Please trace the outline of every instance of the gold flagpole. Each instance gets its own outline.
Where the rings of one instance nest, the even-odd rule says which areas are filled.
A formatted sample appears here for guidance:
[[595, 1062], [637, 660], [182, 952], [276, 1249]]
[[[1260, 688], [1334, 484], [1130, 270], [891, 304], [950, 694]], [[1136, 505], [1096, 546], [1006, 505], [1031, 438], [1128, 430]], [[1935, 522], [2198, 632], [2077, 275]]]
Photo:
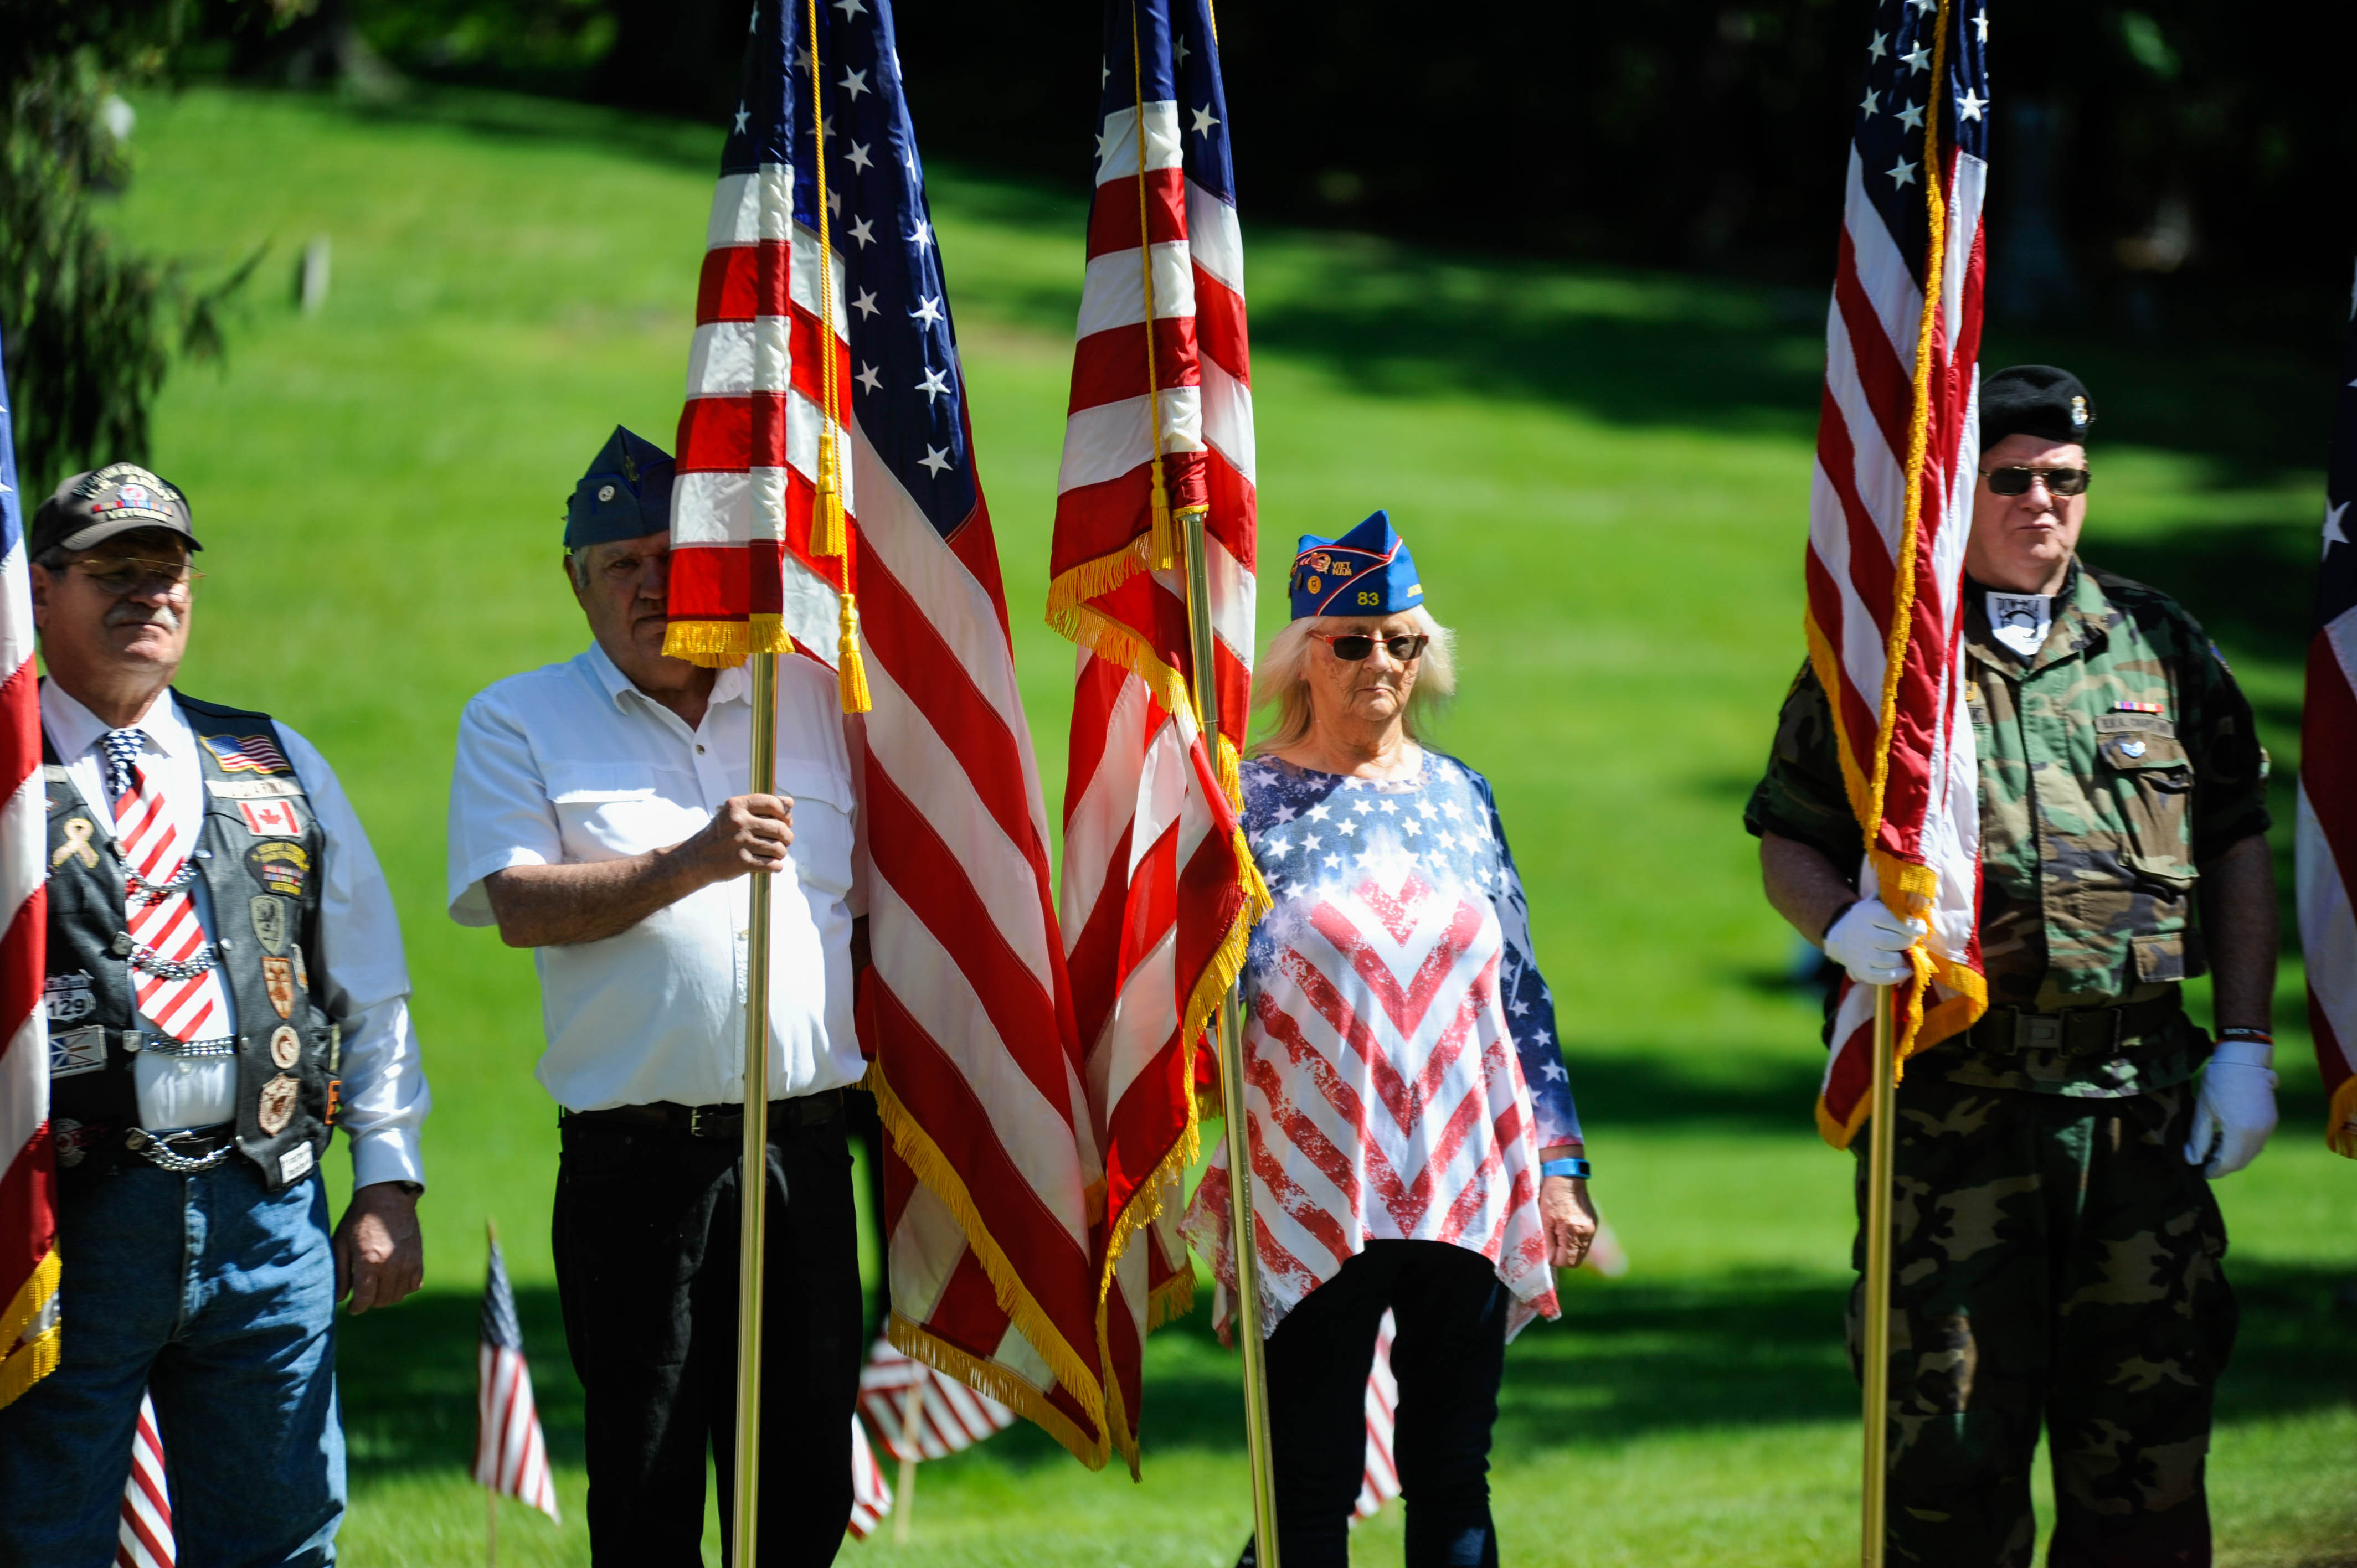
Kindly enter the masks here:
[[920, 1376], [910, 1384], [903, 1399], [901, 1412], [900, 1454], [899, 1457], [899, 1494], [895, 1499], [893, 1540], [896, 1546], [908, 1544], [912, 1528], [913, 1495], [917, 1476], [916, 1423], [921, 1410], [924, 1369], [911, 1365]]
[[[751, 1568], [758, 1559], [760, 1412], [767, 1184], [768, 1023], [772, 873], [756, 873], [750, 877], [740, 1196], [738, 1334], [732, 1543], [734, 1568]], [[774, 793], [777, 654], [751, 655], [751, 793]]]
[[[1279, 1568], [1264, 1338], [1262, 1335], [1239, 1010], [1232, 985], [1222, 1000], [1218, 1015], [1218, 1047], [1230, 1184], [1231, 1242], [1238, 1273], [1231, 1316], [1242, 1352], [1247, 1438], [1258, 1568]], [[1204, 510], [1191, 507], [1183, 512], [1187, 595], [1200, 731], [1206, 748], [1216, 747], [1221, 719], [1210, 601]]]
[[1889, 1328], [1893, 1242], [1893, 1190], [1895, 1173], [1895, 987], [1876, 986], [1872, 1065], [1873, 1080], [1867, 1174], [1866, 1238], [1861, 1326], [1863, 1435], [1861, 1559], [1864, 1568], [1884, 1568], [1887, 1535], [1886, 1506], [1889, 1446]]

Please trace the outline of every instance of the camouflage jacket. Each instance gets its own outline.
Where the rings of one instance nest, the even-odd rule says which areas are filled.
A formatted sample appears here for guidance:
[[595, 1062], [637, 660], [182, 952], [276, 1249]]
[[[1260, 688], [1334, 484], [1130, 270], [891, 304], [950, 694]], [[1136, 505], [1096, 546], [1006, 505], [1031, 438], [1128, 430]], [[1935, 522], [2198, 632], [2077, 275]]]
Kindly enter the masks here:
[[[2200, 865], [2244, 837], [2266, 831], [2266, 760], [2247, 703], [2197, 622], [2163, 593], [2075, 563], [2056, 601], [2051, 630], [2035, 659], [2026, 662], [1992, 637], [1980, 585], [1967, 583], [1967, 695], [1981, 779], [1982, 880], [1980, 940], [1991, 1005], [2040, 1012], [2161, 999], [2204, 969], [2194, 893]], [[1786, 699], [1769, 769], [1746, 810], [1747, 827], [1812, 843], [1846, 869], [1860, 864], [1863, 843], [1844, 789], [1826, 698], [1806, 666]], [[1925, 1059], [1956, 1080], [2099, 1097], [2160, 1088], [2191, 1076], [2207, 1047], [2189, 1027], [2166, 1047], [2105, 1063], [2039, 1051], [1987, 1057], [1959, 1041]]]

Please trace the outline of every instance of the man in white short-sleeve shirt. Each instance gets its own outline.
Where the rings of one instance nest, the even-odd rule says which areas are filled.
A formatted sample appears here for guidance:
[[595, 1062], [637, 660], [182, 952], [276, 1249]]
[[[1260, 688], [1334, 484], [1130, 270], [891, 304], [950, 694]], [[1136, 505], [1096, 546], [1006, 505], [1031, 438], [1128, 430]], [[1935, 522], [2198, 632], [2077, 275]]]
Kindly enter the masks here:
[[570, 498], [564, 570], [595, 640], [576, 659], [500, 681], [473, 699], [461, 718], [450, 807], [448, 892], [451, 916], [535, 950], [547, 1044], [536, 1075], [559, 1106], [563, 1145], [554, 1214], [555, 1260], [571, 1355], [585, 1387], [592, 1549], [597, 1563], [698, 1562], [708, 1449], [728, 1520], [736, 1401], [738, 1192], [750, 876], [776, 875], [771, 905], [769, 1081], [771, 1096], [760, 1515], [764, 1562], [831, 1562], [852, 1507], [849, 1423], [863, 1347], [862, 1306], [841, 1090], [865, 1070], [852, 1020], [856, 818], [852, 755], [832, 672], [804, 658], [780, 661], [775, 796], [749, 794], [751, 714], [746, 671], [707, 670], [664, 655], [673, 460], [619, 426]]

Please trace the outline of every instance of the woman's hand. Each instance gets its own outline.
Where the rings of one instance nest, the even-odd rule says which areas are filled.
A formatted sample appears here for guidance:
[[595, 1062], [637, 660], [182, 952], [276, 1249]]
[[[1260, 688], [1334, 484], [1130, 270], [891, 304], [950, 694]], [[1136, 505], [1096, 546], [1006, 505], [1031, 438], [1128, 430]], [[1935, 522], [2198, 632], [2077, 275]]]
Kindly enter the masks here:
[[1585, 1262], [1599, 1223], [1583, 1181], [1561, 1176], [1544, 1177], [1539, 1193], [1538, 1205], [1549, 1249], [1551, 1264], [1557, 1268], [1577, 1268]]

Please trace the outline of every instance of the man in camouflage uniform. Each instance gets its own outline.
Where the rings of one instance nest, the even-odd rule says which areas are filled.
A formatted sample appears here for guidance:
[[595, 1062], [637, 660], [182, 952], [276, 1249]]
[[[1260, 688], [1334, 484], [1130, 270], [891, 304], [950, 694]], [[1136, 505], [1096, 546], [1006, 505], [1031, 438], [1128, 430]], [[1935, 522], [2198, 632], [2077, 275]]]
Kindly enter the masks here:
[[[2227, 1243], [2208, 1181], [2255, 1158], [2275, 1122], [2269, 1026], [2276, 935], [2262, 751], [2248, 704], [2197, 623], [2164, 594], [2079, 563], [2091, 402], [2068, 372], [2035, 365], [1997, 372], [1982, 390], [1982, 456], [1966, 562], [1965, 678], [1981, 784], [1980, 941], [1991, 1006], [1979, 1025], [1911, 1059], [1898, 1094], [1889, 1541], [1894, 1563], [2028, 1565], [2036, 1547], [2029, 1477], [2041, 1424], [2050, 1434], [2058, 1514], [2047, 1560], [2053, 1565], [2201, 1565], [2212, 1560], [2203, 1475], [2214, 1388], [2234, 1337], [2235, 1304], [2220, 1267]], [[1768, 772], [1747, 809], [1772, 904], [1863, 984], [1895, 982], [1922, 926], [1856, 896], [1863, 842], [1845, 793], [1824, 691], [1805, 666], [1786, 701]], [[2212, 971], [2219, 1047], [2182, 1012], [2179, 982]]]

